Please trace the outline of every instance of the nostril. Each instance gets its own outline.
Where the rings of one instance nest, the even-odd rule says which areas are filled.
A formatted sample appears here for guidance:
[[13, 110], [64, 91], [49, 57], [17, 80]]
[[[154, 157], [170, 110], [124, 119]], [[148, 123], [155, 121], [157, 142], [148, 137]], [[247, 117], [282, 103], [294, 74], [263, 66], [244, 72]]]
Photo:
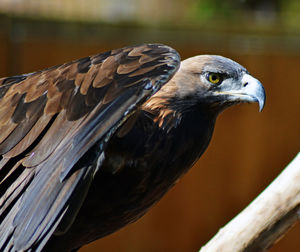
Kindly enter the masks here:
[[248, 82], [245, 82], [243, 85], [243, 87], [246, 87], [248, 84]]

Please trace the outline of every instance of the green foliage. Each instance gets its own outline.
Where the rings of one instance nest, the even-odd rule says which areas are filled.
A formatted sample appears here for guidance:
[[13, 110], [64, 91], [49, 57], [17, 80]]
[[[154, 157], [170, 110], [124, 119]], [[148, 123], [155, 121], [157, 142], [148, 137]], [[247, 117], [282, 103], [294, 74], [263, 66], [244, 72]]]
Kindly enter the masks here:
[[233, 1], [211, 0], [196, 0], [191, 4], [190, 11], [191, 17], [196, 20], [209, 20], [225, 18], [228, 19], [232, 19], [237, 13], [239, 11]]
[[298, 0], [284, 0], [286, 1], [282, 1], [281, 7], [282, 5], [281, 14], [281, 19], [282, 23], [291, 28], [294, 29], [296, 28], [297, 30], [300, 29], [300, 14], [299, 16], [300, 10], [300, 1]]

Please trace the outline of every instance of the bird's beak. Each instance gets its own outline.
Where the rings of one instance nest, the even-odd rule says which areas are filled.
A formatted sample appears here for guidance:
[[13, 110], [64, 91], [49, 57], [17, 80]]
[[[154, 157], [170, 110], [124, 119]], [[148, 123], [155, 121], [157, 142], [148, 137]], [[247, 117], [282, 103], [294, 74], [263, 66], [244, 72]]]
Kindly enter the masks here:
[[239, 91], [241, 100], [247, 102], [258, 102], [259, 106], [259, 111], [262, 111], [263, 108], [265, 103], [266, 97], [265, 91], [263, 86], [260, 81], [250, 75], [245, 73], [243, 77], [242, 78], [242, 87]]
[[264, 88], [260, 81], [250, 75], [246, 73], [245, 73], [242, 78], [241, 83], [238, 89], [234, 90], [219, 92], [223, 94], [229, 95], [230, 99], [234, 101], [243, 102], [258, 102], [259, 106], [259, 111], [263, 111], [262, 110], [264, 106], [266, 97]]

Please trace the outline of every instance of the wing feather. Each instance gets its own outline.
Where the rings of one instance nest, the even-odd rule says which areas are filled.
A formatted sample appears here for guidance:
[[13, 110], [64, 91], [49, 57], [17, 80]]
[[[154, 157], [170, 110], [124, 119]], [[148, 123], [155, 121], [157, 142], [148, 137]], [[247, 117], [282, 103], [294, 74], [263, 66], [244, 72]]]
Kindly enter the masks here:
[[47, 115], [48, 114], [43, 114], [34, 125], [29, 132], [29, 133], [24, 136], [19, 143], [15, 145], [13, 149], [3, 155], [3, 157], [9, 158], [10, 157], [14, 157], [24, 152], [28, 147], [32, 145], [35, 140], [42, 134], [42, 132], [46, 127], [51, 119], [51, 116]]
[[[41, 250], [55, 229], [66, 230], [71, 224], [84, 199], [95, 172], [101, 167], [104, 155], [105, 147], [111, 136], [139, 107], [147, 99], [172, 77], [179, 67], [180, 61], [178, 53], [170, 47], [157, 44], [147, 44], [138, 46], [119, 49], [96, 55], [30, 74], [0, 79], [0, 152], [3, 156], [0, 160], [0, 205], [0, 250]], [[87, 164], [82, 161], [90, 149], [95, 149], [93, 161]]]

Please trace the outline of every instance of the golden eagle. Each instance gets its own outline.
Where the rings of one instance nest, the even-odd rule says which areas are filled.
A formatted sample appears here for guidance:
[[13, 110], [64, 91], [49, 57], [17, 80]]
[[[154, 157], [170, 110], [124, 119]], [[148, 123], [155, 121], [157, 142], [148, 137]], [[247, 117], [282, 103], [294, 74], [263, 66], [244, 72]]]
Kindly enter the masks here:
[[227, 107], [242, 102], [258, 102], [261, 111], [265, 101], [265, 91], [260, 82], [249, 74], [245, 68], [230, 59], [219, 56], [209, 55], [194, 56], [181, 62], [179, 54], [172, 48], [159, 44], [146, 44], [113, 50], [33, 73], [0, 79], [0, 245], [0, 251], [73, 251], [87, 243], [111, 233], [139, 218], [173, 186], [175, 182], [197, 161], [209, 144], [218, 114]]

